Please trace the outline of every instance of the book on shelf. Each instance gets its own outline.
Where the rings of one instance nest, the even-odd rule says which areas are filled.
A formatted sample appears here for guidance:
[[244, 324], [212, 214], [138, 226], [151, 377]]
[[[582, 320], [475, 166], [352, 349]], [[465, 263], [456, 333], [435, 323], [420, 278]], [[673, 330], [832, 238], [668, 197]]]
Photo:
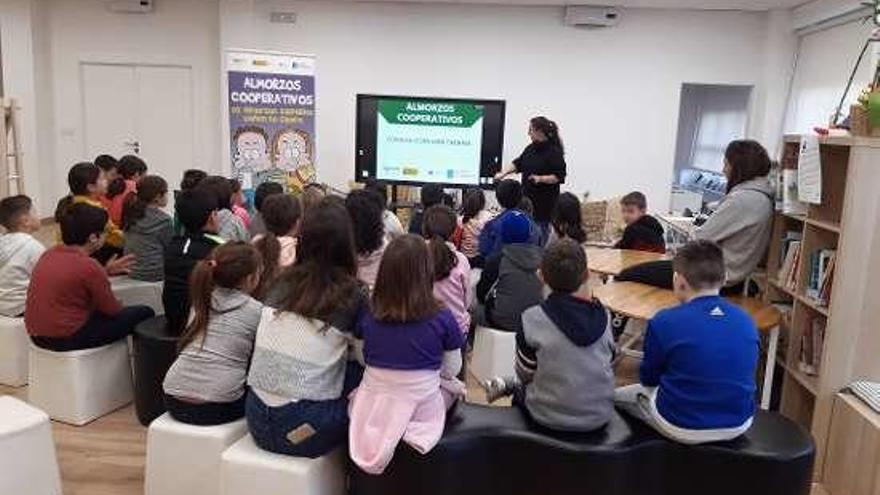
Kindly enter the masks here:
[[810, 255], [810, 277], [805, 291], [805, 295], [823, 306], [828, 304], [830, 294], [831, 282], [833, 278], [836, 256], [836, 250], [832, 249], [820, 249], [813, 251]]
[[801, 350], [798, 365], [798, 369], [805, 374], [813, 376], [818, 375], [820, 369], [822, 354], [824, 350], [825, 327], [826, 325], [824, 318], [814, 317], [808, 323], [801, 337]]
[[807, 211], [807, 205], [799, 200], [798, 191], [798, 169], [784, 169], [782, 173], [783, 187], [783, 200], [782, 209], [783, 213], [791, 215], [806, 215]]
[[780, 285], [791, 291], [796, 290], [797, 282], [797, 275], [799, 268], [801, 253], [801, 240], [792, 240], [787, 245], [783, 262], [777, 275], [777, 280]]

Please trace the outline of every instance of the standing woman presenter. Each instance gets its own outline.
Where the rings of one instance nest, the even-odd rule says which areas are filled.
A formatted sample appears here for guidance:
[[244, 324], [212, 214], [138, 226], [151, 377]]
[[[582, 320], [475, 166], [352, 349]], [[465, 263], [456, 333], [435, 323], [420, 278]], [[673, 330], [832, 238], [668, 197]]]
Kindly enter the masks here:
[[541, 228], [542, 244], [548, 237], [551, 216], [560, 192], [560, 184], [564, 182], [566, 175], [566, 166], [563, 146], [556, 123], [542, 116], [531, 118], [528, 133], [531, 142], [524, 150], [521, 155], [495, 175], [496, 183], [512, 173], [522, 173], [523, 194], [530, 199], [534, 206], [534, 219]]

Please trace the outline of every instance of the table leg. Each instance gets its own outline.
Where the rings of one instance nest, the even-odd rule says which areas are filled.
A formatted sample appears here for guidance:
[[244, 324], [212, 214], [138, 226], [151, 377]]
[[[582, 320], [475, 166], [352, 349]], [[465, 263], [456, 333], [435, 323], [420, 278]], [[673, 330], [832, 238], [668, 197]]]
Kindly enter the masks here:
[[769, 408], [771, 397], [777, 350], [780, 330], [778, 325], [771, 329], [769, 337], [768, 345], [762, 390], [761, 404], [761, 408], [765, 410]]

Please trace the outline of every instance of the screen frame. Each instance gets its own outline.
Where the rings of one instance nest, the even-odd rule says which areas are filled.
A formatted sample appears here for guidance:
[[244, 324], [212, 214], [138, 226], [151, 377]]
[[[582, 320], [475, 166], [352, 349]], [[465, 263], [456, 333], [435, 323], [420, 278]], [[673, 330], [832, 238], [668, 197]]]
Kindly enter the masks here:
[[[501, 124], [499, 128], [498, 143], [499, 147], [498, 160], [498, 171], [502, 170], [504, 163], [504, 139], [506, 120], [506, 100], [500, 99], [453, 97], [436, 97], [357, 93], [356, 99], [355, 143], [354, 158], [354, 179], [356, 183], [362, 183], [369, 179], [360, 176], [358, 158], [361, 147], [361, 141], [367, 137], [361, 135], [362, 106], [360, 101], [368, 99], [398, 99], [420, 101], [483, 104], [500, 105], [500, 114]], [[397, 185], [421, 187], [427, 184], [435, 184], [447, 189], [465, 189], [478, 187], [485, 190], [491, 190], [495, 188], [494, 179], [480, 184], [469, 184], [383, 179], [376, 178], [374, 170], [374, 176], [370, 178], [392, 185]]]

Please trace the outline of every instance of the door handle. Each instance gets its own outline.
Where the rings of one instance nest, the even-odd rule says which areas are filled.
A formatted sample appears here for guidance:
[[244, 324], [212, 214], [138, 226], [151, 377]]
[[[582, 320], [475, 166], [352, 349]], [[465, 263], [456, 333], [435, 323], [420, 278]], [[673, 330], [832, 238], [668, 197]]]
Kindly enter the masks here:
[[125, 141], [123, 144], [127, 146], [132, 148], [135, 154], [139, 154], [140, 149], [140, 145], [139, 141], [135, 140], [133, 141]]

